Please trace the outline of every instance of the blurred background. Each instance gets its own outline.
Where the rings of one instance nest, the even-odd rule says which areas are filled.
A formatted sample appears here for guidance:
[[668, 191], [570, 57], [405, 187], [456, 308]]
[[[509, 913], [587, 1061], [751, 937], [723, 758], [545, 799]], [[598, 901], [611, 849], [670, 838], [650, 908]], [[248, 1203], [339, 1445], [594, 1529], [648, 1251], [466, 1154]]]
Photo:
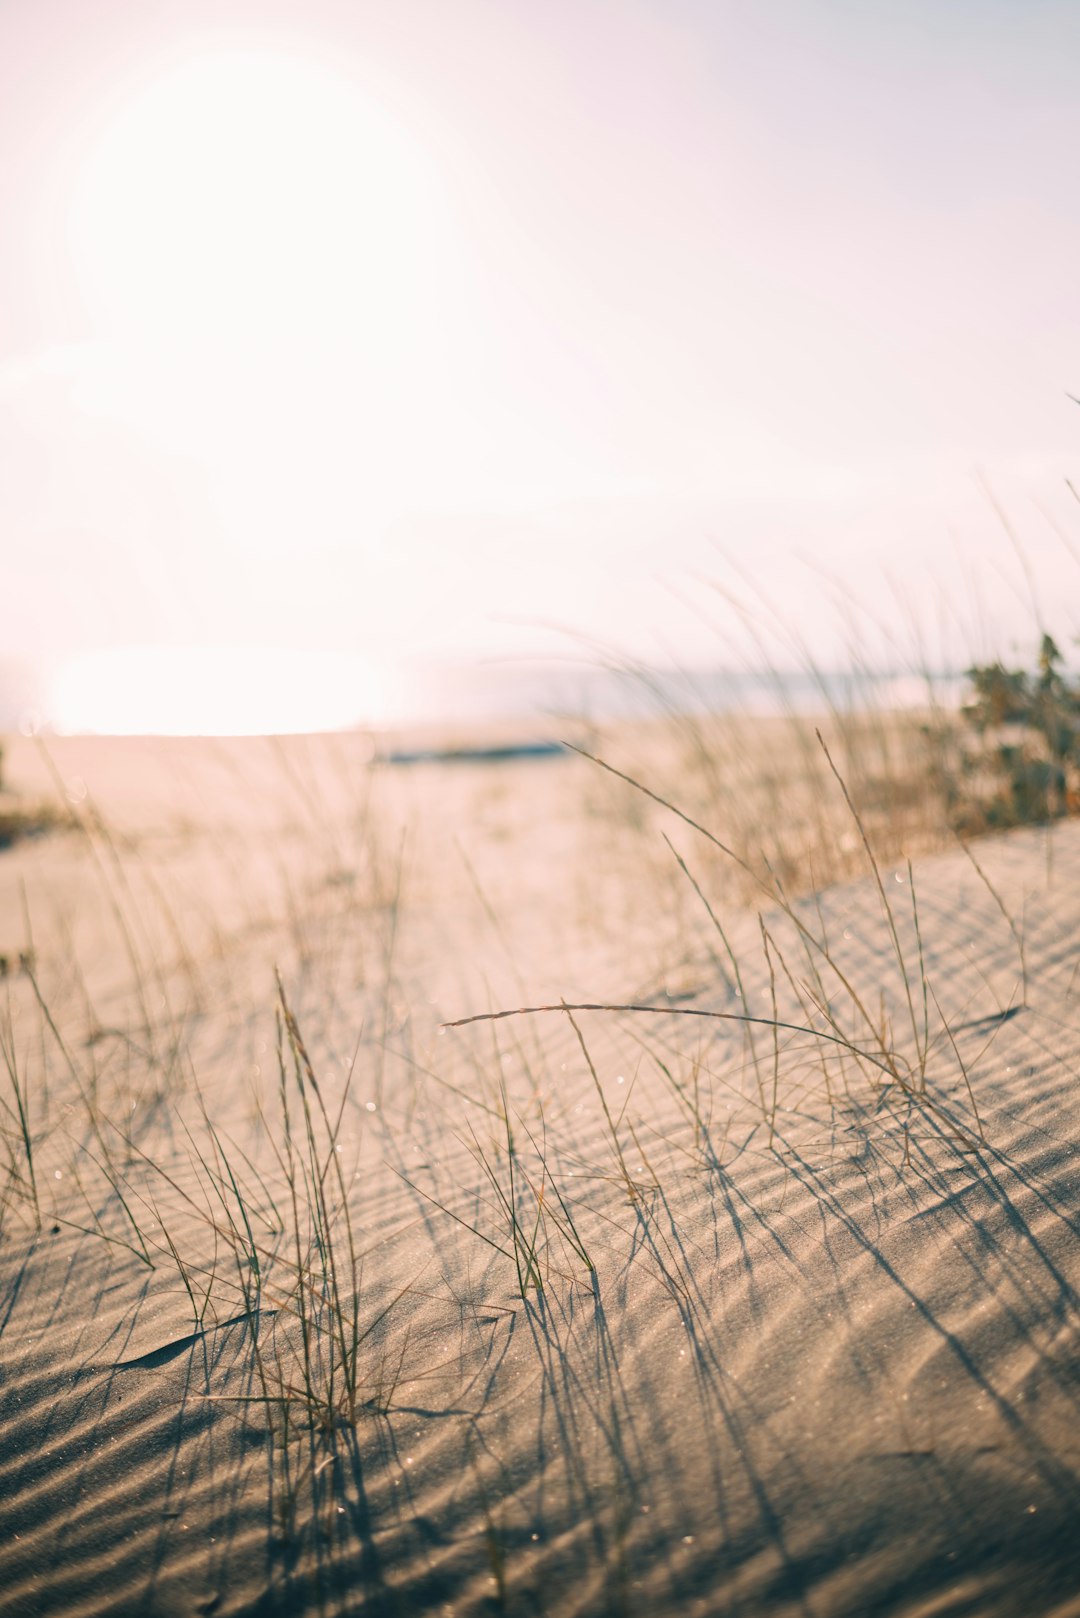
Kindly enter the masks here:
[[1044, 624], [1066, 645], [1077, 627], [1080, 541], [1080, 350], [1077, 310], [1080, 9], [1066, 0], [758, 0], [378, 0], [262, 0], [37, 0], [0, 11], [0, 725], [166, 733], [318, 729], [624, 701], [604, 664], [692, 671], [697, 688], [726, 701], [761, 660], [792, 670], [806, 654], [837, 670], [854, 654], [891, 676], [921, 661], [941, 672], [1033, 640]]

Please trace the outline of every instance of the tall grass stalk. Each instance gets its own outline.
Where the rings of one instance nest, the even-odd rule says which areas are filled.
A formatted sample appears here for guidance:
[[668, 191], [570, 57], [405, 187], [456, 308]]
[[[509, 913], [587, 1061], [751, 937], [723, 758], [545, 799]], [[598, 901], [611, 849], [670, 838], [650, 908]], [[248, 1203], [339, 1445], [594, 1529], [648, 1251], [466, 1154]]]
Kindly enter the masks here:
[[[10, 1168], [11, 1178], [27, 1187], [34, 1214], [35, 1230], [40, 1232], [42, 1225], [41, 1209], [35, 1165], [34, 1139], [30, 1121], [29, 1096], [25, 1074], [20, 1073], [12, 1016], [10, 991], [7, 987], [4, 1020], [0, 1025], [0, 1049], [11, 1086], [15, 1104], [14, 1115], [26, 1170], [25, 1178], [12, 1160]], [[5, 1110], [11, 1110], [5, 1103]]]

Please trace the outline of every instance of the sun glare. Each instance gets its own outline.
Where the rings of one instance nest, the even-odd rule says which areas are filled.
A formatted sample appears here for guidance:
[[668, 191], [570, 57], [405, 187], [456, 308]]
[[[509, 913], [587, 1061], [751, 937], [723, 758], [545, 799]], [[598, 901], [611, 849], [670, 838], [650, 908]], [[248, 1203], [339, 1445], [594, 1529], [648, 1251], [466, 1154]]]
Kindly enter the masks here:
[[226, 349], [346, 344], [361, 348], [368, 362], [397, 356], [425, 299], [435, 207], [425, 163], [404, 132], [344, 78], [316, 61], [270, 53], [231, 52], [191, 58], [114, 112], [83, 172], [72, 219], [74, 256], [92, 313], [111, 333], [139, 336], [157, 346], [182, 348], [190, 343]]
[[68, 662], [55, 677], [48, 707], [50, 720], [60, 732], [129, 735], [247, 735], [338, 730], [359, 724], [376, 724], [386, 716], [388, 694], [380, 674], [358, 656], [279, 649], [129, 647], [94, 653]]
[[416, 460], [437, 447], [419, 425], [417, 400], [431, 395], [447, 324], [441, 313], [451, 240], [436, 171], [418, 140], [346, 76], [312, 57], [236, 51], [190, 57], [114, 108], [86, 158], [70, 206], [70, 250], [95, 338], [87, 347], [79, 398], [86, 408], [122, 422], [131, 432], [203, 467], [224, 542], [246, 549], [301, 549], [329, 510], [352, 541], [373, 539], [393, 508], [395, 493], [415, 479]]
[[[183, 589], [188, 544], [195, 572], [219, 546], [221, 590], [248, 592], [231, 606], [238, 621], [257, 610], [264, 557], [293, 558], [299, 580], [309, 548], [359, 557], [352, 588], [375, 589], [383, 536], [405, 490], [416, 490], [451, 453], [434, 397], [447, 322], [441, 313], [451, 243], [441, 182], [421, 140], [347, 72], [314, 55], [250, 48], [189, 54], [108, 106], [70, 194], [69, 247], [89, 323], [75, 384], [80, 408], [120, 424], [132, 478], [153, 477], [159, 464], [191, 495], [198, 529], [175, 528], [169, 562]], [[260, 678], [202, 657], [181, 672], [172, 652], [159, 655], [118, 653], [65, 672], [54, 704], [65, 728], [197, 732], [331, 727], [367, 716], [368, 689], [346, 691], [318, 664]], [[383, 621], [393, 623], [397, 604], [381, 596]]]

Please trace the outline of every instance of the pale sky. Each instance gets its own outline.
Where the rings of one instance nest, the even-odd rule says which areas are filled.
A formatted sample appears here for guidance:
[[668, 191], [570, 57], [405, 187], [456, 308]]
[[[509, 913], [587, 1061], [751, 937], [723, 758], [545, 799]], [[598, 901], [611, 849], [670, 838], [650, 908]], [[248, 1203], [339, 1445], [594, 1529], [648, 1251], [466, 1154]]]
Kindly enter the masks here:
[[52, 673], [71, 659], [133, 647], [202, 648], [286, 650], [325, 687], [336, 657], [378, 668], [404, 660], [560, 653], [574, 646], [556, 627], [647, 659], [731, 660], [718, 600], [700, 581], [748, 575], [829, 654], [828, 589], [799, 556], [846, 580], [874, 614], [896, 616], [885, 572], [916, 611], [988, 622], [1016, 639], [1032, 621], [1022, 572], [979, 477], [997, 493], [1023, 543], [1053, 628], [1079, 628], [1080, 572], [1053, 524], [1080, 550], [1080, 512], [1063, 481], [1080, 477], [1080, 351], [1076, 285], [1080, 253], [1080, 7], [1071, 0], [754, 0], [309, 0], [303, 5], [212, 0], [8, 0], [0, 6], [0, 660]]

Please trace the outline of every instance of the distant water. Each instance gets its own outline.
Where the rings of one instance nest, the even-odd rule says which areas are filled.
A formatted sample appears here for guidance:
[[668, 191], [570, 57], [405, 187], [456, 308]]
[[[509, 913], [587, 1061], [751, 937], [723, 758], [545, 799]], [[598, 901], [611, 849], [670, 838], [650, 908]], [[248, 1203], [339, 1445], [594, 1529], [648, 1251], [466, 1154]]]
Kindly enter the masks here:
[[574, 662], [484, 662], [376, 668], [359, 658], [292, 650], [144, 648], [105, 653], [70, 664], [50, 681], [0, 663], [0, 729], [40, 728], [62, 732], [114, 734], [257, 734], [441, 724], [526, 723], [535, 728], [556, 717], [570, 715], [595, 722], [645, 718], [666, 713], [739, 712], [764, 715], [790, 711], [809, 714], [870, 704], [886, 707], [952, 706], [959, 700], [964, 681], [953, 673], [928, 678], [900, 672], [786, 671], [601, 667]]
[[664, 714], [743, 713], [765, 715], [793, 712], [810, 715], [833, 709], [848, 710], [871, 703], [890, 709], [957, 705], [965, 686], [963, 676], [947, 673], [926, 677], [891, 671], [875, 673], [781, 671], [756, 672], [724, 669], [619, 669], [557, 665], [511, 666], [494, 664], [442, 670], [428, 697], [427, 712], [420, 692], [416, 717], [481, 722], [492, 719], [533, 718], [569, 714], [598, 722], [652, 717]]

